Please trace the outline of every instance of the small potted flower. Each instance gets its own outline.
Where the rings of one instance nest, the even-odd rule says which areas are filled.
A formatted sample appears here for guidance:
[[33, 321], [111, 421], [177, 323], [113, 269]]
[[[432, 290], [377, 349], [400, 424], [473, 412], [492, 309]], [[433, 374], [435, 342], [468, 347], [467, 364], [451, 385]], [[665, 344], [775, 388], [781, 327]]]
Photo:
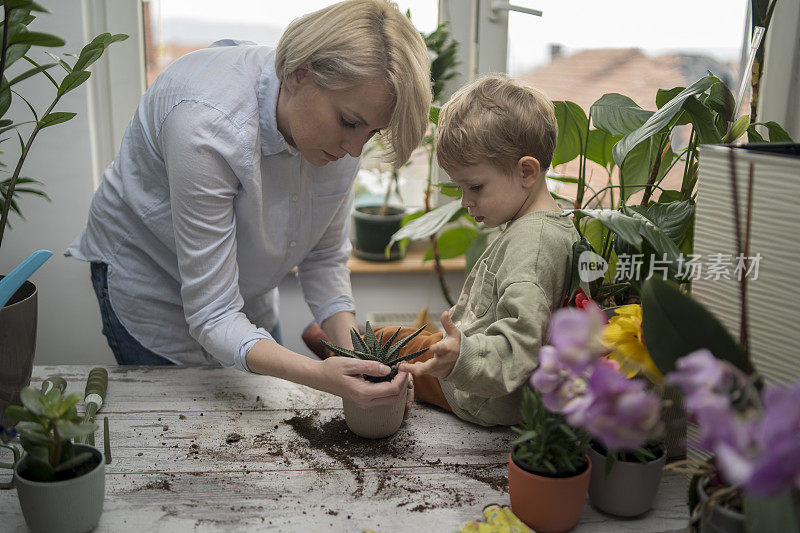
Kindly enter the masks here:
[[542, 395], [544, 403], [550, 410], [565, 415], [567, 423], [588, 433], [593, 439], [587, 452], [592, 464], [589, 496], [594, 506], [607, 513], [627, 517], [641, 515], [650, 509], [657, 493], [666, 456], [663, 447], [655, 440], [661, 432], [660, 413], [662, 404], [656, 395], [645, 390], [645, 381], [625, 378], [616, 361], [604, 357], [607, 350], [601, 342], [604, 331], [609, 328], [601, 311], [593, 306], [580, 309], [562, 309], [553, 314], [549, 329], [550, 344], [542, 347], [539, 354], [540, 364], [532, 377], [532, 384]]
[[[800, 380], [790, 386], [764, 383], [750, 358], [747, 327], [743, 318], [738, 343], [713, 314], [674, 284], [651, 278], [643, 287], [643, 327], [650, 355], [667, 381], [682, 389], [689, 418], [698, 428], [696, 441], [690, 444], [711, 455], [707, 462], [687, 461], [671, 464], [667, 468], [694, 475], [687, 496], [693, 527], [703, 532], [732, 531], [761, 531], [800, 532]], [[747, 300], [742, 298], [742, 317], [747, 317]]]
[[78, 392], [63, 397], [60, 388], [52, 387], [46, 393], [27, 386], [20, 393], [22, 406], [7, 406], [6, 415], [17, 422], [14, 429], [25, 452], [15, 463], [13, 479], [25, 520], [32, 531], [84, 532], [94, 528], [102, 513], [104, 497], [104, 463], [102, 454], [94, 447], [84, 444], [73, 444], [72, 439], [79, 440], [97, 430], [96, 424], [82, 422], [75, 407], [81, 396]]
[[[676, 466], [678, 470], [694, 474], [692, 522], [697, 523], [702, 531], [746, 531], [745, 507], [749, 497], [751, 504], [776, 498], [785, 500], [789, 512], [786, 516], [794, 515], [795, 528], [800, 529], [800, 510], [791, 500], [797, 500], [800, 487], [800, 380], [789, 386], [769, 385], [760, 391], [753, 378], [728, 362], [717, 358], [708, 349], [700, 349], [677, 360], [677, 370], [668, 375], [667, 379], [679, 386], [685, 395], [687, 410], [691, 419], [698, 427], [697, 447], [712, 454], [712, 460], [706, 462], [688, 461]], [[770, 530], [766, 522], [760, 522], [764, 530]], [[779, 507], [774, 507], [771, 514], [777, 514]]]
[[[398, 364], [418, 356], [427, 351], [427, 348], [400, 357], [400, 351], [407, 343], [425, 329], [426, 324], [415, 332], [393, 343], [400, 332], [400, 328], [385, 342], [383, 342], [383, 333], [377, 338], [369, 322], [366, 322], [366, 333], [363, 339], [354, 328], [350, 332], [354, 349], [350, 350], [323, 340], [321, 342], [336, 355], [380, 362], [392, 368], [392, 372], [382, 377], [363, 375], [365, 380], [373, 382], [389, 382], [398, 374]], [[366, 438], [383, 438], [394, 434], [402, 424], [406, 400], [406, 395], [393, 404], [376, 406], [364, 409], [343, 397], [343, 408], [347, 426], [353, 433]]]
[[567, 531], [577, 523], [585, 502], [591, 471], [591, 464], [585, 453], [589, 438], [584, 432], [571, 428], [563, 415], [549, 410], [545, 405], [539, 392], [526, 386], [523, 390], [522, 409], [523, 423], [518, 427], [511, 427], [520, 436], [511, 443], [513, 449], [509, 455], [509, 472], [508, 477], [511, 506], [513, 513], [537, 532], [543, 533]]

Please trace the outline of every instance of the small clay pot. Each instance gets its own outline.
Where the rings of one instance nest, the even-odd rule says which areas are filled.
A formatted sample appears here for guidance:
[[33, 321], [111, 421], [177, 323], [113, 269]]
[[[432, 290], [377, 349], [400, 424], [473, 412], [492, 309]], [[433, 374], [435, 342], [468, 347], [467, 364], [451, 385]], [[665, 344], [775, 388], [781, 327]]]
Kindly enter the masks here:
[[514, 462], [512, 454], [508, 456], [509, 473], [508, 477], [511, 505], [513, 513], [538, 533], [559, 533], [571, 529], [578, 521], [586, 499], [592, 468], [591, 462], [586, 456], [586, 469], [577, 474], [567, 477], [553, 477], [534, 474], [523, 469]]
[[606, 475], [606, 450], [595, 449], [594, 445], [587, 451], [593, 466], [589, 489], [589, 497], [592, 504], [601, 511], [620, 517], [633, 517], [641, 515], [650, 510], [657, 494], [666, 460], [666, 449], [661, 447], [659, 456], [655, 459], [645, 463], [619, 460], [614, 463], [608, 475]]
[[343, 407], [347, 426], [355, 434], [365, 438], [376, 439], [390, 436], [397, 432], [402, 424], [407, 394], [407, 389], [402, 398], [393, 404], [383, 405], [362, 409], [347, 399], [343, 399]]

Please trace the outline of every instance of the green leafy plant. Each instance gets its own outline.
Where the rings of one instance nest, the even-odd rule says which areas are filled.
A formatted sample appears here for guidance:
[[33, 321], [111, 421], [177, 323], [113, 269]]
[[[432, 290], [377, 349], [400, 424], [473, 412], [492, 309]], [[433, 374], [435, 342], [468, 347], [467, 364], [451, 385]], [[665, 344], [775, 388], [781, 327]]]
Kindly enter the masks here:
[[52, 387], [45, 393], [27, 386], [19, 394], [23, 406], [13, 405], [6, 408], [6, 416], [18, 422], [14, 427], [19, 436], [21, 445], [28, 455], [24, 476], [30, 480], [46, 482], [72, 478], [79, 474], [81, 466], [92, 459], [92, 454], [88, 452], [76, 453], [72, 443], [73, 439], [79, 440], [95, 431], [98, 426], [93, 423], [83, 423], [76, 409], [76, 403], [82, 398], [78, 392], [63, 396], [60, 388]]
[[397, 373], [397, 365], [401, 362], [412, 359], [426, 352], [428, 348], [403, 356], [399, 355], [401, 349], [412, 339], [425, 329], [426, 324], [415, 332], [401, 339], [396, 343], [392, 345], [401, 330], [400, 326], [395, 332], [384, 344], [383, 339], [383, 333], [377, 338], [370, 324], [367, 320], [365, 338], [361, 337], [354, 327], [350, 332], [354, 349], [347, 349], [323, 340], [321, 342], [336, 355], [366, 360], [373, 360], [392, 367], [392, 371], [388, 376], [379, 377], [364, 375], [364, 379], [373, 382], [391, 381]]
[[[22, 217], [17, 200], [20, 194], [25, 193], [47, 198], [46, 194], [38, 187], [42, 184], [37, 180], [20, 175], [25, 160], [37, 135], [42, 129], [66, 122], [75, 117], [75, 112], [53, 111], [63, 96], [81, 85], [90, 77], [89, 66], [100, 58], [110, 44], [127, 39], [128, 35], [104, 33], [96, 37], [82, 49], [79, 55], [68, 54], [77, 59], [70, 65], [66, 60], [47, 52], [56, 62], [40, 64], [27, 54], [33, 46], [52, 48], [65, 45], [64, 40], [54, 35], [29, 30], [28, 26], [36, 19], [32, 12], [48, 13], [47, 9], [31, 0], [3, 0], [2, 5], [3, 12], [0, 59], [0, 134], [12, 132], [18, 137], [20, 154], [8, 178], [0, 179], [0, 200], [2, 204], [2, 214], [0, 218], [0, 245], [7, 224], [10, 210]], [[40, 74], [53, 84], [56, 94], [44, 112], [38, 113], [32, 104], [19, 92], [13, 88], [17, 83]], [[18, 122], [5, 118], [15, 98], [21, 99], [33, 115], [33, 120]], [[21, 59], [33, 66], [8, 80], [6, 75], [10, 66]], [[47, 71], [55, 67], [62, 69], [66, 73], [59, 81]], [[0, 163], [0, 171], [7, 173], [5, 164]], [[27, 141], [23, 136], [22, 129], [26, 130]], [[11, 137], [4, 137], [0, 142], [6, 141]]]
[[512, 442], [512, 458], [522, 468], [546, 471], [552, 474], [570, 472], [575, 472], [585, 464], [585, 452], [590, 440], [584, 431], [570, 427], [567, 423], [563, 415], [549, 411], [543, 403], [540, 394], [524, 385], [521, 412], [523, 419], [522, 425], [511, 427], [520, 436]]

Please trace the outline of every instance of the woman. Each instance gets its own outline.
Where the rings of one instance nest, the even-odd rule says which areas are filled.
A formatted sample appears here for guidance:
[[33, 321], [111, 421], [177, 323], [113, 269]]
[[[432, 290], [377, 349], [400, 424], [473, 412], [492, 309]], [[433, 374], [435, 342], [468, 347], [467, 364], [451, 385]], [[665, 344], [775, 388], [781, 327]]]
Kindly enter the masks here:
[[362, 407], [392, 402], [411, 384], [406, 373], [385, 384], [366, 383], [360, 375], [386, 375], [390, 370], [379, 363], [339, 358], [316, 362], [279, 345], [276, 285], [295, 265], [306, 300], [317, 321], [335, 343], [350, 347], [349, 329], [355, 325], [355, 308], [345, 263], [350, 253], [348, 226], [354, 180], [362, 148], [369, 138], [380, 131], [391, 148], [390, 159], [396, 165], [404, 164], [424, 133], [430, 101], [429, 61], [422, 37], [395, 5], [385, 0], [348, 0], [301, 17], [290, 24], [275, 50], [226, 40], [184, 56], [167, 68], [144, 94], [123, 139], [120, 152], [107, 170], [92, 203], [87, 226], [66, 253], [91, 263], [92, 279], [100, 304], [104, 333], [119, 364], [190, 364], [216, 362], [247, 372], [276, 376], [349, 398]]

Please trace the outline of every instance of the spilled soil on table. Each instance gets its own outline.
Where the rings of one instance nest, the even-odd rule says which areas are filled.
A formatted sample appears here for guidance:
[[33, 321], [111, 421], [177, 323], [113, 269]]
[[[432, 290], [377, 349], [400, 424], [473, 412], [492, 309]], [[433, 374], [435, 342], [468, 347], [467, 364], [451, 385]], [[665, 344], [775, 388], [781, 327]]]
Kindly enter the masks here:
[[[391, 466], [385, 466], [388, 458], [406, 460], [413, 465], [435, 466], [484, 483], [496, 491], [508, 492], [506, 465], [469, 465], [445, 464], [439, 459], [433, 461], [424, 458], [423, 450], [418, 448], [413, 438], [400, 432], [390, 437], [375, 440], [359, 437], [349, 430], [343, 417], [337, 416], [327, 421], [321, 421], [317, 410], [304, 413], [298, 413], [286, 421], [304, 441], [293, 441], [287, 444], [289, 450], [307, 461], [319, 475], [325, 476], [331, 467], [320, 464], [318, 458], [321, 453], [331, 458], [353, 474], [357, 485], [351, 496], [360, 497], [364, 495], [365, 482], [364, 469], [374, 469], [378, 471], [378, 482], [373, 494], [385, 493], [402, 497], [402, 501], [396, 505], [416, 512], [439, 507], [458, 507], [475, 503], [475, 496], [465, 488], [435, 486], [436, 480], [424, 475], [414, 476], [394, 476]], [[309, 447], [320, 453], [311, 453]]]

